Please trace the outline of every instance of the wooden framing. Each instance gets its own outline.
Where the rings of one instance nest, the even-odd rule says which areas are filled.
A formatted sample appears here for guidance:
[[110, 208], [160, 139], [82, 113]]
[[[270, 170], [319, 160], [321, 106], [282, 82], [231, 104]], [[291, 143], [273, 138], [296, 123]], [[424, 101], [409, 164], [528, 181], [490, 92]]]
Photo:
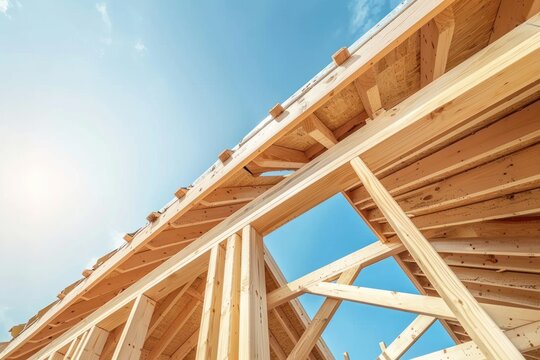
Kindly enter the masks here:
[[[333, 64], [291, 99], [274, 108], [264, 123], [233, 149], [223, 152], [212, 169], [191, 186], [180, 189], [174, 201], [148, 218], [149, 224], [129, 235], [127, 245], [102, 257], [80, 280], [60, 292], [59, 301], [41, 310], [35, 318], [17, 328], [12, 341], [0, 351], [0, 359], [181, 359], [290, 358], [328, 359], [332, 357], [320, 337], [342, 301], [360, 302], [420, 314], [391, 345], [383, 346], [379, 359], [398, 359], [438, 318], [459, 345], [446, 350], [445, 356], [471, 356], [499, 359], [538, 358], [540, 266], [540, 169], [534, 160], [540, 155], [540, 124], [537, 120], [540, 92], [540, 18], [537, 1], [521, 1], [511, 12], [507, 0], [411, 0], [357, 44], [336, 54]], [[381, 240], [286, 284], [263, 245], [264, 236], [337, 193], [343, 193]], [[352, 286], [361, 269], [393, 256], [420, 291], [420, 296]], [[305, 292], [326, 298], [312, 321], [306, 317], [296, 298]], [[293, 170], [290, 176], [264, 176], [268, 170]], [[425, 358], [440, 358], [439, 352]]]

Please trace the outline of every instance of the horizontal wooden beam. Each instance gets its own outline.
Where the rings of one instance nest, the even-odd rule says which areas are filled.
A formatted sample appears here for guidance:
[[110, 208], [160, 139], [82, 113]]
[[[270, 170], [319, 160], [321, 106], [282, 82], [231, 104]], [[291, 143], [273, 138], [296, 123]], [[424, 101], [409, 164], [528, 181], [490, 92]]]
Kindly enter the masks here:
[[384, 243], [376, 242], [316, 270], [269, 293], [268, 298], [268, 308], [271, 309], [284, 303], [304, 293], [308, 287], [321, 281], [330, 281], [335, 279], [344, 272], [358, 267], [361, 269], [400, 252], [404, 250], [404, 246], [399, 243]]
[[[316, 284], [310, 285], [305, 289], [307, 293], [338, 299], [366, 304], [425, 315], [447, 320], [456, 320], [455, 316], [442, 298], [434, 296], [429, 296], [412, 294], [347, 285], [325, 282], [321, 282]], [[482, 308], [486, 311], [501, 328], [508, 329], [540, 320], [540, 310], [516, 308], [508, 306], [492, 304], [481, 304]]]

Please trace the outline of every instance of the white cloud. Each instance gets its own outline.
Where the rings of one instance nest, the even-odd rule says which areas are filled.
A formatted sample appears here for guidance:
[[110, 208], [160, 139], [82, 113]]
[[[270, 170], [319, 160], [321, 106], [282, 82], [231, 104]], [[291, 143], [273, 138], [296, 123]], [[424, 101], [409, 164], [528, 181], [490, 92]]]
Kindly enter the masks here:
[[109, 16], [106, 3], [97, 3], [96, 6], [96, 10], [100, 13], [101, 17], [102, 20], [109, 30], [112, 28], [112, 24]]
[[396, 1], [392, 0], [352, 0], [349, 5], [352, 14], [349, 25], [350, 30], [352, 34], [364, 33], [376, 24], [377, 21], [385, 15], [385, 11], [391, 8], [395, 5]]
[[136, 50], [136, 52], [141, 54], [146, 52], [147, 50], [147, 48], [141, 40], [139, 38], [134, 45], [134, 49]]
[[112, 29], [112, 23], [108, 13], [107, 6], [107, 4], [103, 2], [104, 3], [97, 3], [96, 5], [96, 9], [99, 13], [101, 15], [101, 19], [104, 24], [105, 24], [106, 28], [106, 36], [105, 36], [101, 38], [101, 42], [105, 44], [106, 45], [111, 45], [112, 43], [112, 39], [111, 35]]
[[0, 0], [0, 12], [7, 16], [7, 12], [10, 6], [10, 1], [8, 0]]

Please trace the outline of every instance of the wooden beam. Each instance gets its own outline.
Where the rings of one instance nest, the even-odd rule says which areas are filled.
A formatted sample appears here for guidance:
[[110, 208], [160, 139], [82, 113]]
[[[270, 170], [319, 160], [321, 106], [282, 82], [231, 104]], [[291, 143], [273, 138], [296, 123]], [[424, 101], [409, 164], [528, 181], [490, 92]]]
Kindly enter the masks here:
[[122, 334], [124, 325], [122, 324], [116, 328], [111, 331], [110, 330], [109, 336], [102, 350], [101, 357], [103, 359], [112, 359], [112, 356], [120, 338]]
[[[462, 360], [469, 359], [488, 360], [478, 347], [473, 341], [471, 341], [448, 348], [429, 354], [414, 358], [414, 360]], [[536, 322], [521, 326], [517, 328], [506, 331], [505, 334], [512, 342], [517, 349], [524, 352], [534, 350], [540, 348], [540, 322]]]
[[470, 336], [481, 349], [485, 355], [494, 359], [518, 359], [523, 358], [519, 352], [451, 270], [440, 256], [419, 231], [376, 177], [359, 157], [350, 161], [353, 168], [364, 186], [396, 232], [399, 237], [435, 288]]
[[146, 359], [150, 360], [154, 360], [159, 359], [160, 356], [166, 348], [182, 329], [187, 322], [192, 316], [197, 309], [200, 303], [199, 299], [191, 298], [178, 314], [174, 320], [170, 324], [165, 332], [160, 336], [158, 341], [151, 350]]
[[[453, 129], [471, 125], [470, 118], [505, 99], [538, 80], [540, 72], [540, 65], [537, 61], [540, 35], [539, 27], [534, 25], [539, 20], [535, 17], [506, 36], [503, 41], [480, 51], [439, 79], [437, 91], [419, 91], [397, 107], [382, 114], [377, 121], [363, 127], [324, 153], [310, 167], [305, 167], [276, 185], [274, 190], [262, 199], [253, 201], [248, 209], [233, 215], [209, 231], [149, 274], [117, 296], [114, 300], [92, 313], [84, 324], [76, 325], [36, 354], [66, 345], [69, 337], [90, 325], [107, 317], [117, 309], [123, 307], [141, 293], [164, 296], [185, 283], [196, 272], [200, 271], [208, 261], [208, 250], [252, 222], [264, 234], [340, 191], [339, 187], [349, 184], [346, 180], [351, 174], [346, 166], [349, 161], [360, 154], [369, 155], [372, 160], [375, 153], [379, 159], [374, 164], [378, 166], [399, 154], [426, 144]], [[126, 250], [120, 250], [107, 262], [114, 266], [134, 249], [152, 239], [185, 211], [184, 205], [199, 198], [195, 194], [206, 194], [214, 189], [213, 182], [204, 181], [195, 186], [182, 200], [171, 205], [154, 225], [141, 230]], [[48, 324], [55, 315], [76, 300], [86, 286], [101, 280], [110, 270], [109, 266], [101, 266], [86, 280], [85, 285], [74, 290], [3, 350], [0, 356], [4, 357], [14, 352], [31, 336]], [[444, 8], [441, 3], [418, 0], [412, 4], [402, 22], [398, 21], [400, 27], [416, 24], [420, 20], [411, 14], [423, 13], [422, 18], [433, 15], [437, 7]], [[362, 57], [352, 57], [349, 66], [341, 67], [346, 73], [355, 68], [357, 62], [371, 57], [367, 55]], [[240, 157], [231, 160], [225, 170], [229, 171], [231, 166], [240, 166]], [[391, 26], [383, 30], [393, 38], [396, 28]], [[291, 111], [300, 111], [294, 107], [289, 107], [287, 113], [292, 115]], [[387, 47], [386, 40], [376, 46]], [[384, 152], [375, 151], [379, 146], [383, 146]], [[221, 169], [214, 177], [221, 178]], [[388, 146], [387, 141], [400, 146]], [[289, 121], [288, 114], [281, 121]], [[263, 145], [257, 144], [258, 151]], [[335, 82], [331, 89], [336, 90]], [[248, 145], [246, 152], [251, 153]]]
[[179, 228], [202, 224], [209, 223], [213, 223], [219, 220], [225, 219], [238, 210], [243, 207], [243, 203], [223, 206], [199, 209], [192, 210], [184, 215], [181, 219], [171, 224], [172, 228]]
[[199, 338], [197, 345], [197, 353], [196, 358], [199, 360], [208, 359], [212, 359], [216, 357], [219, 333], [219, 323], [220, 319], [219, 312], [221, 308], [223, 278], [224, 272], [225, 252], [221, 244], [217, 244], [211, 251], [203, 305], [201, 321], [200, 325]]
[[304, 131], [315, 140], [328, 149], [337, 143], [338, 141], [331, 130], [323, 124], [321, 120], [314, 114], [304, 121], [303, 126]]
[[141, 294], [135, 301], [113, 355], [113, 359], [132, 360], [130, 359], [137, 360], [140, 358], [142, 349], [146, 338], [146, 333], [148, 329], [156, 302]]
[[[469, 170], [464, 173], [458, 174], [395, 198], [406, 213], [410, 216], [417, 216], [444, 210], [519, 192], [530, 190], [540, 186], [540, 162], [530, 161], [532, 159], [540, 158], [540, 144], [538, 144]], [[373, 221], [379, 221], [384, 218], [380, 209], [373, 209], [368, 216]]]
[[252, 161], [259, 167], [273, 169], [298, 169], [310, 161], [302, 151], [277, 145], [273, 145], [266, 150], [266, 151]]
[[242, 232], [241, 275], [239, 329], [239, 357], [243, 359], [270, 359], [266, 296], [264, 253], [263, 237], [251, 226], [247, 225]]
[[376, 74], [374, 68], [370, 67], [367, 71], [358, 78], [354, 83], [359, 94], [363, 105], [367, 114], [369, 118], [373, 119], [383, 110], [381, 98], [379, 90], [376, 79]]
[[421, 28], [421, 64], [420, 68], [421, 72], [421, 87], [425, 86], [445, 73], [447, 61], [455, 25], [454, 16], [452, 8], [447, 8]]
[[197, 328], [191, 335], [173, 354], [170, 358], [170, 360], [180, 360], [185, 358], [192, 350], [196, 348], [199, 336], [199, 328]]
[[536, 0], [502, 0], [499, 6], [499, 9], [495, 20], [490, 38], [490, 43], [495, 41], [540, 11], [540, 1]]
[[236, 233], [227, 240], [224, 270], [223, 289], [221, 313], [221, 317], [219, 327], [219, 338], [217, 355], [217, 359], [234, 359], [238, 358], [239, 335], [239, 314], [240, 292], [240, 274], [242, 239]]
[[79, 336], [75, 338], [70, 342], [64, 358], [65, 360], [69, 360], [73, 359], [76, 352], [80, 343], [84, 340], [84, 337], [86, 333], [84, 333]]
[[389, 360], [399, 359], [427, 330], [435, 322], [436, 318], [429, 316], [419, 315], [393, 342], [384, 349], [377, 359], [380, 360]]
[[318, 269], [271, 292], [268, 296], [268, 308], [271, 309], [284, 303], [304, 293], [309, 285], [315, 284], [321, 281], [330, 281], [336, 279], [344, 272], [358, 267], [363, 268], [368, 266], [404, 250], [403, 244], [397, 243], [385, 243], [375, 242], [359, 250]]
[[[540, 110], [540, 101], [536, 101], [530, 105], [474, 133], [419, 160], [413, 164], [396, 171], [390, 166], [382, 169], [375, 174], [393, 174], [390, 176], [384, 175], [381, 181], [392, 195], [397, 196], [444, 179], [496, 159], [505, 154], [522, 149], [540, 140], [540, 123], [536, 120], [536, 115]], [[350, 192], [351, 200], [363, 210], [375, 207], [367, 192], [362, 186]]]
[[[335, 313], [341, 304], [342, 301], [338, 299], [325, 299], [325, 300], [313, 318], [311, 324], [306, 329], [299, 340], [295, 345], [288, 357], [289, 360], [300, 359], [305, 359], [312, 350], [319, 338], [320, 337]], [[361, 269], [361, 266], [357, 266], [342, 273], [337, 280], [338, 284], [352, 285]]]
[[332, 55], [332, 57], [333, 61], [336, 66], [340, 66], [346, 62], [350, 57], [351, 55], [348, 49], [349, 48], [343, 47], [345, 48], [341, 48]]
[[109, 332], [98, 327], [94, 326], [89, 331], [83, 342], [81, 344], [81, 350], [75, 358], [74, 356], [74, 360], [99, 360], [103, 349], [109, 335]]
[[213, 207], [233, 204], [238, 203], [244, 203], [254, 199], [265, 192], [274, 185], [260, 185], [258, 186], [249, 186], [227, 187], [218, 188], [204, 199], [201, 203], [207, 206], [211, 206]]
[[[343, 300], [366, 304], [425, 315], [447, 320], [456, 320], [456, 317], [442, 298], [435, 296], [420, 295], [384, 290], [361, 287], [327, 282], [310, 285], [306, 290], [307, 293]], [[526, 324], [531, 322], [540, 320], [540, 310], [526, 309], [503, 305], [491, 304], [484, 303], [480, 305], [495, 321], [501, 328], [508, 329]]]
[[[458, 208], [449, 209], [430, 214], [416, 216], [411, 220], [417, 228], [421, 230], [427, 230], [491, 220], [502, 219], [523, 215], [535, 214], [540, 212], [540, 188], [535, 189], [513, 194], [462, 206]], [[395, 232], [390, 225], [385, 223], [382, 226], [384, 234], [388, 236], [394, 234]], [[372, 218], [368, 212], [368, 218]]]

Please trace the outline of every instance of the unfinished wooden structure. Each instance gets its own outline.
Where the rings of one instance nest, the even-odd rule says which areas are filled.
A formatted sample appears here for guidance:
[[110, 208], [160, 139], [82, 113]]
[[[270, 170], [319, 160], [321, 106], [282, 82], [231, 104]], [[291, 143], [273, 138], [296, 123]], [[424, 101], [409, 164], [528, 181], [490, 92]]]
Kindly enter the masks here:
[[[84, 278], [59, 292], [58, 298], [29, 321], [12, 329], [13, 339], [0, 350], [0, 359], [325, 359], [334, 358], [319, 337], [343, 300], [418, 313], [417, 317], [392, 344], [382, 344], [379, 359], [397, 359], [439, 318], [457, 346], [420, 357], [426, 359], [540, 359], [540, 34], [540, 0], [410, 0], [401, 5], [351, 47], [337, 51], [331, 64], [287, 101], [274, 107], [269, 116], [235, 148], [223, 151], [215, 165], [190, 186], [177, 191], [175, 199], [159, 211], [151, 212], [144, 227], [125, 236], [126, 245], [98, 260], [94, 267], [83, 272]], [[287, 284], [264, 244], [264, 236], [325, 200], [341, 192], [380, 240]], [[353, 286], [362, 268], [392, 256], [419, 290], [419, 295]], [[327, 298], [313, 319], [308, 318], [296, 298], [306, 292]], [[287, 176], [269, 175], [274, 170], [291, 170]]]

